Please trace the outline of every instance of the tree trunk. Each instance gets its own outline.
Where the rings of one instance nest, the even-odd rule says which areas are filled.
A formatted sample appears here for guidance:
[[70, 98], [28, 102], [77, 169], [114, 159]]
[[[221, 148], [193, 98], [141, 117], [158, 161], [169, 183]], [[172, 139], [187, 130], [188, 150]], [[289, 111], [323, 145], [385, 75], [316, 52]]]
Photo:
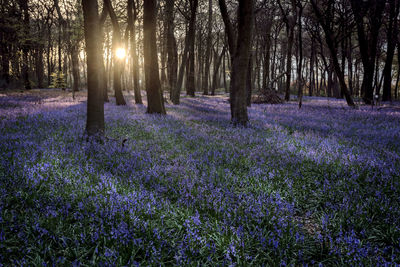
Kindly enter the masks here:
[[398, 88], [400, 77], [400, 42], [398, 42], [397, 47], [397, 53], [398, 61], [397, 59], [398, 65], [397, 75], [396, 82], [394, 91], [395, 93], [395, 99], [398, 100]]
[[215, 62], [214, 69], [212, 85], [211, 91], [211, 95], [215, 96], [215, 90], [217, 89], [218, 83], [218, 74], [219, 70], [223, 55], [225, 54], [225, 48], [224, 46], [220, 55]]
[[209, 0], [208, 16], [207, 35], [206, 53], [205, 56], [205, 67], [203, 75], [203, 95], [208, 95], [209, 93], [209, 86], [208, 82], [210, 70], [210, 57], [211, 53], [212, 37], [212, 24], [213, 12], [212, 5], [213, 1]]
[[351, 37], [350, 35], [348, 39], [347, 50], [348, 68], [348, 81], [350, 93], [352, 95], [354, 94], [354, 90], [353, 71], [353, 62], [352, 55], [353, 53], [352, 48], [352, 44]]
[[314, 11], [324, 31], [325, 35], [326, 42], [330, 51], [331, 58], [334, 69], [340, 85], [342, 94], [345, 96], [346, 101], [349, 106], [354, 107], [355, 105], [351, 96], [348, 90], [344, 77], [344, 72], [341, 70], [339, 62], [337, 56], [337, 50], [334, 44], [334, 38], [331, 30], [324, 20], [324, 17], [316, 3], [315, 0], [311, 0], [311, 3]]
[[252, 76], [253, 72], [253, 59], [252, 52], [250, 52], [250, 53], [247, 70], [246, 87], [246, 95], [247, 93], [246, 100], [246, 104], [249, 108], [251, 105], [251, 100], [253, 84], [253, 80]]
[[147, 109], [147, 113], [153, 113], [166, 114], [164, 104], [164, 100], [161, 91], [161, 85], [159, 76], [159, 72], [157, 50], [156, 30], [157, 8], [157, 0], [144, 0], [144, 13], [143, 18], [144, 40], [144, 59], [145, 79], [147, 95], [148, 105]]
[[175, 0], [166, 0], [166, 7], [165, 13], [166, 11], [167, 31], [167, 65], [168, 83], [170, 94], [170, 98], [173, 104], [179, 104], [180, 91], [177, 87], [177, 71], [178, 61], [177, 46], [176, 39], [174, 33], [175, 29], [174, 20], [174, 6]]
[[29, 25], [30, 21], [29, 13], [28, 0], [20, 0], [20, 5], [23, 15], [23, 23], [24, 27], [23, 31], [24, 37], [23, 36], [22, 55], [22, 76], [24, 84], [24, 88], [27, 90], [31, 89], [31, 84], [29, 78], [29, 55], [28, 55], [30, 48], [30, 43], [29, 39], [30, 39], [29, 35], [30, 35]]
[[73, 48], [72, 46], [71, 57], [72, 72], [73, 78], [73, 85], [72, 89], [73, 93], [79, 91], [80, 82], [79, 65], [79, 60], [78, 56], [79, 54], [78, 47], [74, 46]]
[[288, 101], [290, 100], [290, 87], [291, 81], [292, 61], [292, 49], [294, 38], [294, 27], [290, 27], [287, 29], [288, 39], [287, 44], [286, 65], [286, 77], [285, 96], [285, 100]]
[[[229, 93], [229, 88], [227, 84], [227, 78], [226, 61], [226, 53], [224, 53], [223, 56], [222, 60], [223, 66], [223, 79], [224, 91], [225, 93]], [[215, 94], [215, 91], [214, 92]]]
[[176, 88], [176, 92], [175, 93], [177, 97], [175, 102], [173, 103], [175, 104], [179, 104], [179, 99], [182, 86], [185, 69], [188, 67], [188, 59], [187, 61], [189, 50], [189, 38], [190, 36], [188, 31], [186, 32], [185, 43], [185, 47], [183, 52], [181, 64], [179, 68], [178, 78]]
[[198, 2], [198, 0], [191, 0], [190, 2], [191, 10], [191, 14], [189, 24], [189, 29], [188, 33], [189, 37], [189, 47], [188, 66], [186, 87], [187, 95], [194, 97], [196, 88], [195, 87], [195, 35], [196, 17]]
[[[160, 65], [161, 63], [160, 76], [161, 88], [162, 92], [166, 89], [168, 81], [167, 80], [166, 70], [167, 52], [167, 32], [166, 28], [167, 28], [165, 19], [165, 15], [163, 13], [164, 18], [159, 19], [164, 21], [163, 31], [160, 30], [159, 38], [160, 46]], [[161, 22], [160, 24], [160, 29], [161, 27]]]
[[40, 44], [37, 50], [36, 55], [36, 61], [35, 59], [36, 64], [36, 68], [37, 86], [39, 88], [44, 88], [44, 73], [43, 54], [43, 46]]
[[271, 45], [270, 26], [267, 30], [267, 33], [265, 37], [265, 43], [264, 56], [263, 75], [262, 90], [272, 89], [267, 87], [269, 87], [270, 63], [270, 51]]
[[299, 109], [300, 109], [302, 105], [303, 89], [302, 65], [303, 58], [302, 31], [302, 25], [301, 20], [303, 9], [303, 8], [302, 4], [298, 1], [298, 6], [299, 10], [298, 15], [298, 43], [299, 59], [297, 71], [298, 87], [298, 91]]
[[392, 87], [392, 66], [396, 45], [396, 41], [398, 30], [397, 28], [398, 24], [396, 19], [399, 13], [399, 9], [400, 5], [397, 0], [389, 0], [390, 8], [389, 23], [387, 31], [387, 48], [386, 59], [384, 68], [383, 72], [384, 78], [383, 90], [382, 101], [392, 101], [392, 95], [391, 91]]
[[7, 86], [10, 82], [10, 74], [9, 67], [10, 69], [9, 62], [9, 57], [8, 48], [5, 44], [1, 44], [1, 53], [2, 63], [1, 61], [2, 66], [2, 70], [1, 79], [5, 81], [6, 84], [4, 85]]
[[122, 73], [122, 59], [117, 59], [116, 52], [119, 47], [122, 46], [122, 40], [120, 28], [118, 21], [110, 0], [104, 0], [104, 4], [107, 9], [110, 16], [113, 28], [112, 48], [113, 52], [113, 61], [114, 65], [113, 72], [113, 83], [114, 91], [116, 99], [116, 105], [126, 105], [126, 103], [122, 93], [121, 77]]
[[51, 56], [51, 50], [52, 46], [51, 37], [51, 25], [49, 24], [47, 28], [47, 33], [48, 37], [47, 44], [47, 87], [50, 87], [51, 81], [52, 66], [51, 61], [52, 63]]
[[87, 83], [88, 89], [87, 110], [86, 133], [89, 136], [100, 136], [104, 135], [104, 110], [103, 93], [101, 89], [101, 79], [99, 70], [100, 68], [100, 61], [101, 49], [99, 40], [100, 32], [98, 26], [99, 19], [98, 14], [98, 7], [97, 0], [82, 0], [84, 23], [84, 28], [86, 48], [87, 58]]
[[136, 27], [135, 23], [137, 19], [137, 8], [134, 0], [128, 0], [128, 26], [130, 30], [131, 58], [131, 70], [133, 79], [133, 83], [135, 102], [137, 104], [142, 104], [142, 100], [141, 95], [139, 84], [139, 67], [137, 51], [136, 36]]
[[[354, 15], [357, 28], [358, 39], [363, 66], [364, 70], [361, 90], [363, 95], [363, 99], [366, 104], [371, 104], [373, 100], [373, 84], [375, 67], [374, 69], [377, 51], [377, 44], [380, 28], [382, 24], [382, 15], [386, 1], [378, 0], [373, 0], [366, 2], [364, 1], [361, 5], [358, 0], [351, 0], [351, 7]], [[369, 31], [366, 33], [365, 26], [365, 16], [368, 15], [367, 18]]]
[[315, 50], [315, 44], [314, 46], [315, 41], [314, 38], [312, 38], [311, 43], [311, 47], [310, 64], [310, 71], [309, 88], [309, 95], [310, 97], [313, 95], [315, 86], [315, 73], [314, 69], [315, 57], [315, 53], [314, 48]]
[[238, 15], [238, 35], [236, 49], [232, 62], [232, 72], [230, 90], [230, 99], [232, 123], [236, 125], [246, 126], [248, 121], [246, 98], [246, 82], [248, 70], [252, 35], [252, 26], [254, 18], [253, 7], [253, 0], [239, 0]]

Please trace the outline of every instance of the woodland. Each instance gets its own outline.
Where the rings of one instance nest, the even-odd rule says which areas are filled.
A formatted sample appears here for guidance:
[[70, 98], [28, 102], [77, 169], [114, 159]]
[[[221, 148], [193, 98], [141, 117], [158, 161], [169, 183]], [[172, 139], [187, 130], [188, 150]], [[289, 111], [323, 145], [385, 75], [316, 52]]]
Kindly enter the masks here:
[[400, 0], [0, 0], [0, 266], [340, 266], [398, 266], [400, 260]]

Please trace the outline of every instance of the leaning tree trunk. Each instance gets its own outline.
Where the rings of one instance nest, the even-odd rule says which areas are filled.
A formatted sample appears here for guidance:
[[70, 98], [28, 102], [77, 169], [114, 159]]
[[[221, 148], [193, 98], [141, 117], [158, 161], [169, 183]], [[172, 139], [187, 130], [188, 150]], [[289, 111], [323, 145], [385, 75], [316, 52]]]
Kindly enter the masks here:
[[104, 110], [103, 93], [101, 89], [100, 65], [101, 45], [99, 41], [100, 33], [98, 26], [98, 7], [97, 0], [82, 0], [84, 23], [84, 28], [86, 48], [87, 58], [87, 85], [88, 89], [87, 108], [86, 135], [91, 136], [104, 135]]
[[342, 94], [344, 95], [348, 106], [355, 107], [355, 105], [349, 91], [348, 90], [347, 85], [344, 78], [344, 72], [341, 70], [337, 55], [337, 50], [334, 44], [334, 39], [332, 31], [329, 27], [324, 21], [324, 17], [316, 3], [315, 0], [311, 0], [311, 3], [314, 11], [324, 31], [325, 35], [326, 42], [328, 46], [330, 53], [333, 66], [336, 74], [339, 80], [339, 82], [341, 89]]
[[144, 59], [145, 79], [147, 95], [148, 105], [147, 109], [147, 113], [153, 113], [166, 114], [164, 104], [163, 97], [161, 93], [161, 85], [159, 76], [159, 72], [157, 50], [156, 30], [157, 8], [157, 0], [144, 0], [144, 13], [143, 17], [144, 39]]
[[246, 126], [248, 121], [246, 97], [246, 80], [248, 72], [249, 61], [252, 36], [252, 26], [254, 13], [253, 12], [253, 0], [240, 0], [238, 10], [238, 35], [236, 49], [232, 63], [232, 72], [231, 89], [230, 87], [231, 94], [230, 99], [232, 123], [236, 125]]

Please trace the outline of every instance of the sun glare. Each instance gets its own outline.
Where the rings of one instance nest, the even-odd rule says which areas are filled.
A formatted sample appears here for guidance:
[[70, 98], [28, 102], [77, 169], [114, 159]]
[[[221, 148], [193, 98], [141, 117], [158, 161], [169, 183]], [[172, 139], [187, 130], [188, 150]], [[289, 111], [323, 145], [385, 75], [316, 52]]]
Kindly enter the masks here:
[[116, 53], [116, 57], [119, 59], [124, 59], [126, 55], [125, 49], [123, 48], [117, 48]]

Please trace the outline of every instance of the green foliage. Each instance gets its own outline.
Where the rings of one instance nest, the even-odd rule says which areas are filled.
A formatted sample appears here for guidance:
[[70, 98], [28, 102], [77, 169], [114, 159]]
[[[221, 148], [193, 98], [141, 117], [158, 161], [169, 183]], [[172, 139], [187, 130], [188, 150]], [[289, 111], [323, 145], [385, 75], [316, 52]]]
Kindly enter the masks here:
[[67, 83], [65, 74], [62, 72], [58, 71], [51, 74], [51, 83], [50, 87], [53, 88], [65, 88], [67, 87]]

